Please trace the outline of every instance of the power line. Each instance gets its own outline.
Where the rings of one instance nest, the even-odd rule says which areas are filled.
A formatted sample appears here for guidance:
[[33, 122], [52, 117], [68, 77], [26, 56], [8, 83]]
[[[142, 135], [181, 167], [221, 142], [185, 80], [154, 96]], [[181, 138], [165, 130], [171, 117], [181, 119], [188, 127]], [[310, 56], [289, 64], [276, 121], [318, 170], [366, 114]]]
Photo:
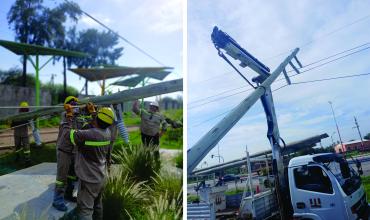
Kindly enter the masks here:
[[105, 28], [111, 32], [115, 34], [121, 39], [148, 57], [157, 63], [163, 66], [165, 66], [164, 64], [142, 49], [124, 37], [122, 36], [117, 32], [116, 32], [112, 29], [97, 19], [92, 16], [88, 13], [84, 11], [80, 8], [75, 7], [74, 3], [73, 5], [69, 0], [63, 0], [72, 6], [79, 10], [88, 17], [90, 18]]
[[[320, 64], [308, 69], [303, 71], [302, 70], [300, 74], [296, 73], [288, 77], [294, 77], [296, 76], [323, 66], [333, 62], [344, 58], [357, 53], [361, 52], [365, 50], [370, 49], [370, 45], [369, 47], [363, 48], [354, 52], [341, 56], [327, 62]], [[310, 63], [299, 69], [305, 68], [312, 65], [323, 61], [339, 55], [344, 53], [364, 46], [370, 44], [370, 42], [361, 45], [329, 56]], [[193, 106], [188, 107], [188, 109], [190, 109], [200, 107], [206, 104], [207, 104], [227, 98], [244, 92], [252, 90], [253, 89], [247, 89], [242, 91], [238, 92], [225, 96], [206, 102]], [[190, 103], [189, 102], [190, 105], [195, 103], [204, 101], [209, 99], [210, 98], [216, 97], [224, 94], [228, 92], [238, 90], [246, 87], [243, 87], [245, 86], [234, 89], [227, 90], [214, 95], [197, 100]], [[281, 79], [276, 80], [276, 82], [283, 80], [285, 80], [285, 78], [281, 78]], [[291, 70], [287, 72], [293, 72], [293, 70]]]
[[[299, 47], [301, 48], [309, 45], [310, 44], [311, 44], [319, 39], [321, 39], [331, 35], [344, 29], [355, 24], [367, 19], [370, 17], [370, 14], [367, 15], [358, 19], [354, 21], [344, 25], [325, 34], [305, 43], [300, 46], [297, 46], [293, 48]], [[291, 50], [286, 50], [286, 51], [278, 53], [278, 54], [268, 57], [262, 60], [269, 60], [283, 55], [289, 53], [293, 51]], [[210, 78], [203, 81], [208, 81], [212, 79], [213, 78]], [[219, 76], [228, 74], [226, 73], [222, 74], [219, 75]]]
[[[326, 78], [313, 80], [297, 82], [291, 84], [291, 85], [306, 84], [318, 82], [334, 80], [341, 79], [358, 77], [370, 75], [370, 73], [364, 73], [362, 74], [355, 74], [342, 76]], [[232, 110], [229, 110], [220, 114], [207, 119], [191, 127], [197, 127], [207, 122], [215, 119], [230, 112]], [[273, 92], [281, 89], [288, 86], [289, 85], [285, 85], [273, 90]]]
[[[360, 22], [369, 18], [370, 16], [370, 14], [367, 15], [356, 20], [352, 22], [346, 24], [340, 27], [318, 37], [301, 45], [302, 46], [297, 46], [301, 48], [307, 46], [320, 39], [324, 38], [342, 30], [348, 27]], [[286, 50], [288, 51], [281, 52], [273, 56], [267, 58], [264, 60], [267, 60], [275, 58], [288, 53], [292, 51], [293, 50]]]

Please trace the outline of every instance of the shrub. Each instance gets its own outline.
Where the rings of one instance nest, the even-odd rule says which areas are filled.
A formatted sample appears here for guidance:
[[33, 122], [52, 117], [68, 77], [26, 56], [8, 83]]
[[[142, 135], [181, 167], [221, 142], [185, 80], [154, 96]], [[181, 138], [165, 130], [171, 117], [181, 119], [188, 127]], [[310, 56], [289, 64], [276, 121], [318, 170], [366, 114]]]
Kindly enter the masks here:
[[175, 166], [178, 168], [183, 169], [183, 153], [181, 150], [174, 158]]
[[[154, 184], [153, 189], [153, 194], [155, 197], [159, 197], [161, 195], [166, 194], [168, 200], [173, 201], [171, 200], [176, 200], [176, 204], [182, 202], [182, 176], [183, 175], [170, 172], [163, 172], [154, 178], [153, 179]], [[178, 196], [181, 194], [181, 197]]]
[[103, 219], [111, 220], [112, 219], [128, 219], [132, 218], [136, 219], [144, 211], [145, 205], [148, 201], [148, 191], [145, 186], [143, 182], [133, 182], [125, 173], [121, 171], [116, 175], [111, 175], [108, 179], [104, 190], [103, 197]]
[[[141, 219], [162, 220], [173, 220], [182, 219], [182, 202], [181, 204], [177, 203], [175, 199], [171, 200], [168, 199], [167, 194], [163, 194], [165, 195], [161, 195], [158, 197], [154, 197], [152, 203], [153, 205], [150, 206], [145, 214]], [[182, 196], [182, 191], [181, 194]]]
[[128, 147], [122, 148], [117, 150], [112, 156], [115, 162], [119, 164], [122, 170], [136, 182], [146, 181], [151, 182], [153, 176], [154, 178], [161, 168], [161, 163], [159, 157], [159, 151], [158, 147], [150, 146], [147, 147], [142, 145], [129, 145]]

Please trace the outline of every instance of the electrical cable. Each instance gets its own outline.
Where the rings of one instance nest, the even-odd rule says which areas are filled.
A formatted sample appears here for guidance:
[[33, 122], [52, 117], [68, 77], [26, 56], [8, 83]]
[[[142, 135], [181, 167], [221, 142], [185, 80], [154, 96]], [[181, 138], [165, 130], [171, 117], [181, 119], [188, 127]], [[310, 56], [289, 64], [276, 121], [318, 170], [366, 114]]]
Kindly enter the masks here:
[[88, 13], [84, 11], [80, 8], [76, 8], [74, 4], [73, 4], [68, 0], [63, 0], [72, 6], [79, 10], [88, 17], [90, 18], [108, 30], [116, 35], [121, 39], [148, 57], [157, 63], [163, 66], [165, 66], [164, 64], [142, 49], [124, 37], [122, 36], [117, 32], [116, 32], [112, 29], [97, 19], [92, 16]]
[[[362, 74], [355, 74], [342, 76], [326, 78], [313, 80], [297, 82], [296, 83], [292, 83], [292, 85], [301, 84], [305, 84], [318, 82], [334, 80], [340, 79], [357, 77], [370, 75], [370, 73], [364, 73]], [[229, 111], [223, 112], [223, 113], [212, 117], [196, 124], [197, 125], [191, 126], [193, 127], [197, 127], [207, 122], [215, 119], [230, 112], [232, 110], [227, 110]], [[276, 89], [272, 90], [273, 92], [281, 89], [288, 86], [289, 85], [284, 85]]]
[[[300, 74], [297, 73], [289, 76], [290, 77], [294, 77], [301, 74], [305, 73], [328, 64], [344, 58], [350, 56], [368, 49], [370, 49], [370, 46], [369, 46], [345, 55], [338, 57], [334, 59], [318, 65], [300, 72]], [[370, 44], [370, 42], [355, 47], [329, 56], [310, 63], [298, 69], [302, 69], [312, 65], [323, 61], [353, 50], [364, 46]], [[190, 109], [200, 107], [206, 104], [230, 97], [234, 95], [240, 94], [244, 92], [252, 90], [253, 89], [247, 89], [240, 92], [233, 93], [233, 94], [221, 97], [217, 99], [214, 99], [210, 101], [194, 106], [191, 106], [187, 108]], [[203, 98], [192, 102], [187, 105], [190, 105], [194, 103], [195, 103], [204, 101], [210, 98], [216, 97], [220, 95], [224, 94], [228, 92], [238, 90], [245, 87], [239, 87], [239, 88], [227, 90], [223, 92], [218, 93], [218, 94]], [[283, 80], [285, 80], [285, 78], [281, 78], [274, 81], [277, 82]], [[288, 72], [292, 72], [295, 70], [289, 70]]]

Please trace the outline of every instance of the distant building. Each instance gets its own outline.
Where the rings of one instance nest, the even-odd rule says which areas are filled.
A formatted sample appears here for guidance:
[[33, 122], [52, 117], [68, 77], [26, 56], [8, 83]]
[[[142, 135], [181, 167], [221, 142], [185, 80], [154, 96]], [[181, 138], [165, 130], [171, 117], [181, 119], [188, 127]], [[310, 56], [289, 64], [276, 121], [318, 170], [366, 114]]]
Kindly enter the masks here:
[[161, 109], [165, 110], [172, 109], [179, 109], [183, 107], [183, 105], [182, 100], [176, 99], [174, 99], [170, 97], [165, 97], [161, 99], [159, 103], [161, 108]]
[[343, 144], [343, 148], [340, 143], [335, 146], [335, 151], [336, 153], [349, 152], [357, 150], [360, 151], [366, 151], [370, 150], [370, 140], [363, 140], [364, 147], [362, 147], [361, 142], [361, 140], [353, 140], [355, 141], [345, 142]]

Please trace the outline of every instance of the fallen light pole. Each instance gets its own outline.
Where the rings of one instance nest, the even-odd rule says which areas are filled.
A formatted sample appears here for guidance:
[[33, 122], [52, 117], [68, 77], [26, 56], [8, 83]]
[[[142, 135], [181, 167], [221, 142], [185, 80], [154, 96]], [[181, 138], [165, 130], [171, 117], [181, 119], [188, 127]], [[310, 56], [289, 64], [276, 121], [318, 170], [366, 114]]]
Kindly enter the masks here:
[[[144, 87], [127, 90], [108, 95], [103, 96], [91, 97], [80, 100], [81, 103], [93, 102], [95, 104], [101, 105], [105, 105], [118, 104], [143, 98], [150, 97], [167, 93], [177, 92], [183, 90], [183, 83], [182, 79], [173, 80], [150, 85]], [[36, 118], [47, 115], [51, 115], [60, 113], [64, 111], [64, 109], [60, 107], [63, 104], [58, 104], [55, 108], [41, 109], [29, 112], [0, 118], [0, 123], [11, 121], [23, 121]]]

